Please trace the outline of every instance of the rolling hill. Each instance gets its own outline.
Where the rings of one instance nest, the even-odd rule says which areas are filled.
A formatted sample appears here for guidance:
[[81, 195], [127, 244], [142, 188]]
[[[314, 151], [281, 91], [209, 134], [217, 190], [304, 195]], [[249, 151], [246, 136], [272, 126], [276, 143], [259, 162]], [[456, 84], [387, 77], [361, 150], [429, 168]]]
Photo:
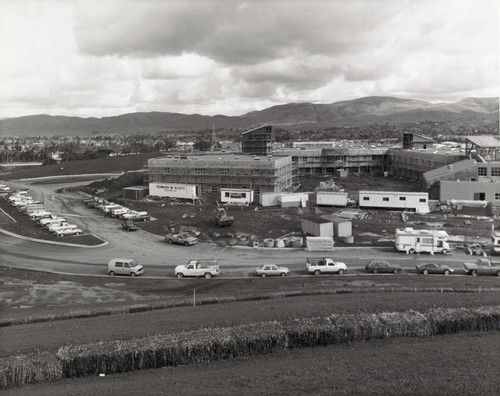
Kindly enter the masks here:
[[110, 117], [96, 118], [87, 118], [60, 116], [34, 115], [0, 120], [0, 136], [48, 136], [52, 135], [83, 136], [94, 134], [129, 134], [210, 129], [214, 125], [218, 128], [246, 129], [267, 123], [287, 129], [302, 128], [324, 128], [334, 126], [358, 126], [376, 123], [402, 124], [425, 121], [444, 121], [454, 123], [491, 124], [499, 121], [499, 98], [469, 98], [453, 103], [442, 103], [434, 104], [422, 101], [389, 97], [376, 96], [327, 104], [295, 103], [273, 106], [260, 111], [255, 111], [239, 116], [226, 116], [222, 115], [210, 116], [195, 114], [170, 113], [166, 112], [133, 113]]

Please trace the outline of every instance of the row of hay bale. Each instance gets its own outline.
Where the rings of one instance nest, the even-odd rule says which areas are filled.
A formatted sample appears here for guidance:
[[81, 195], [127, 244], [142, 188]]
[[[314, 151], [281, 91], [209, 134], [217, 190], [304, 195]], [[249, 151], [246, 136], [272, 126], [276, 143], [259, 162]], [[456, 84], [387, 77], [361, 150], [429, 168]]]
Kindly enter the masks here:
[[128, 371], [189, 364], [268, 353], [289, 348], [299, 348], [381, 338], [404, 337], [426, 337], [431, 335], [453, 333], [460, 331], [483, 331], [500, 330], [500, 305], [470, 309], [435, 309], [424, 312], [413, 311], [384, 313], [334, 314], [324, 317], [264, 322], [224, 328], [210, 328], [164, 335], [158, 335], [129, 340], [108, 341], [60, 348], [56, 355], [44, 353], [33, 356], [12, 357], [0, 359], [0, 390], [25, 384], [46, 381], [53, 381], [63, 378], [119, 373]]

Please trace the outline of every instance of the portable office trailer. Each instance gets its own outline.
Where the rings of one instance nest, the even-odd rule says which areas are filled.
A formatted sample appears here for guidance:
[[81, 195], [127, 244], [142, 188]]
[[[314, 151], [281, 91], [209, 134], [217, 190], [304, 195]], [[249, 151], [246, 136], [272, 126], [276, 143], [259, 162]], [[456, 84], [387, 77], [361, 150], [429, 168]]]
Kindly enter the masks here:
[[267, 207], [270, 206], [293, 207], [302, 206], [306, 206], [309, 197], [308, 193], [294, 193], [272, 192], [266, 192], [260, 194], [259, 201], [260, 205]]
[[249, 205], [254, 201], [254, 191], [250, 189], [234, 189], [220, 188], [220, 199], [222, 203], [232, 204]]
[[359, 208], [380, 208], [410, 210], [412, 210], [418, 213], [428, 213], [429, 209], [428, 200], [429, 200], [428, 193], [424, 192], [401, 192], [379, 191], [359, 191]]
[[348, 200], [348, 194], [345, 192], [323, 191], [317, 191], [316, 196], [316, 205], [333, 206], [339, 206], [343, 207], [347, 206]]
[[260, 205], [265, 207], [274, 206], [278, 206], [279, 204], [279, 197], [282, 193], [272, 192], [262, 192], [259, 197], [259, 201]]
[[306, 193], [287, 193], [283, 194], [283, 193], [279, 195], [278, 200], [280, 206], [284, 208], [289, 207], [305, 207], [307, 204], [308, 198], [308, 194]]
[[166, 183], [153, 182], [149, 184], [149, 195], [151, 196], [163, 198], [165, 197], [187, 199], [194, 200], [198, 198], [198, 186], [188, 184]]

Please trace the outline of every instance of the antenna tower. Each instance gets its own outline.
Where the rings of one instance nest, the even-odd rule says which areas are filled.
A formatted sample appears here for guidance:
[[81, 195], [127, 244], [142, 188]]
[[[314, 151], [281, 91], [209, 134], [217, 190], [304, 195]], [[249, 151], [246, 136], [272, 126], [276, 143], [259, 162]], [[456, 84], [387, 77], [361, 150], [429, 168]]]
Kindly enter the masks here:
[[212, 140], [211, 151], [214, 151], [215, 150], [216, 142], [215, 128], [215, 124], [213, 124], [212, 133]]

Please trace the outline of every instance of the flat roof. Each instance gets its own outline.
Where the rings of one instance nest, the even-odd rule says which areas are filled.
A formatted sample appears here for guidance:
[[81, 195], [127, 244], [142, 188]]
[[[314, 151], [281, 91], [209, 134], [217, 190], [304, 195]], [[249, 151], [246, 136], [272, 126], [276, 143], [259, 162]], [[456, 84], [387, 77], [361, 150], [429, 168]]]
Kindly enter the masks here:
[[390, 191], [377, 191], [361, 190], [360, 192], [359, 190], [359, 194], [388, 194], [407, 195], [428, 195], [428, 193], [426, 192], [410, 192]]
[[150, 188], [146, 186], [128, 186], [130, 187], [125, 187], [122, 189], [129, 190], [144, 190]]
[[260, 161], [273, 160], [278, 159], [284, 157], [282, 156], [251, 155], [245, 154], [222, 153], [220, 154], [195, 155], [171, 156], [173, 155], [150, 158], [150, 160], [177, 160], [202, 161], [206, 160], [211, 161], [223, 160], [246, 161], [253, 161], [251, 160]]

